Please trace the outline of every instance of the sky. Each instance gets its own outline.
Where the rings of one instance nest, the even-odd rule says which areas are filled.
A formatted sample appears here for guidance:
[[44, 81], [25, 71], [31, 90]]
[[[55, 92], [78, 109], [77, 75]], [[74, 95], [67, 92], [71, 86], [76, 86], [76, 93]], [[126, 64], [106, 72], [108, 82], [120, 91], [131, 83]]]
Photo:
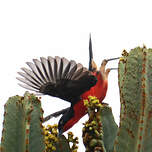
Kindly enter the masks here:
[[[138, 46], [143, 46], [143, 44], [147, 46], [147, 48], [152, 48], [152, 8], [151, 10], [152, 2], [149, 0], [105, 0], [107, 1], [101, 0], [55, 0], [57, 1], [49, 0], [28, 0], [24, 1], [20, 0], [7, 0], [3, 1], [0, 1], [0, 53], [1, 51], [0, 60], [0, 137], [1, 135], [4, 105], [9, 97], [17, 95], [23, 95], [26, 90], [17, 85], [18, 80], [16, 80], [17, 74], [21, 67], [27, 67], [25, 62], [29, 61], [31, 62], [33, 58], [52, 56], [52, 57], [56, 56], [65, 57], [70, 60], [74, 60], [78, 63], [82, 63], [86, 67], [88, 67], [88, 53], [89, 35], [91, 32], [94, 58], [99, 68], [103, 59], [106, 59], [114, 57], [119, 57], [124, 49], [129, 50]], [[118, 81], [118, 71], [111, 71], [108, 80], [108, 91], [104, 102], [108, 103], [111, 107], [117, 124], [119, 124], [120, 103]], [[69, 106], [69, 103], [66, 102], [59, 99], [48, 96], [42, 96], [42, 105], [44, 112], [44, 116]], [[88, 118], [86, 114], [70, 131], [74, 131], [74, 135], [79, 137], [80, 144], [79, 145], [79, 152], [85, 151], [82, 142], [81, 136], [83, 124]], [[112, 61], [108, 63], [107, 67], [118, 67], [118, 61]], [[51, 119], [48, 123], [52, 124], [57, 123], [59, 119]]]

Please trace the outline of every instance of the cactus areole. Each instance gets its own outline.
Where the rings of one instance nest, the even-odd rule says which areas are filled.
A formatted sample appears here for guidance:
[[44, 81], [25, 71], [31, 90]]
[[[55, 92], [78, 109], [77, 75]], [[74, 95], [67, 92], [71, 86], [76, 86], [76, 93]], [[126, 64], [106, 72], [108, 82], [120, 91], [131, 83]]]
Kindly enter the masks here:
[[34, 64], [28, 61], [27, 64], [31, 69], [22, 68], [24, 72], [18, 72], [23, 78], [16, 78], [24, 83], [19, 85], [27, 89], [40, 93], [57, 97], [67, 101], [71, 103], [71, 107], [65, 112], [59, 121], [58, 129], [60, 134], [66, 131], [70, 128], [82, 118], [86, 113], [86, 108], [84, 104], [83, 100], [88, 98], [88, 96], [95, 96], [102, 102], [106, 95], [108, 82], [107, 79], [110, 69], [105, 69], [106, 63], [107, 65], [108, 60], [103, 60], [103, 61], [99, 70], [97, 70], [97, 66], [93, 60], [92, 47], [91, 38], [90, 36], [89, 47], [90, 58], [89, 65], [89, 69], [85, 68], [80, 63], [76, 64], [74, 60], [69, 61], [65, 58], [61, 58], [57, 56], [53, 58], [49, 56], [48, 59], [41, 57], [40, 61], [36, 59], [33, 59]]

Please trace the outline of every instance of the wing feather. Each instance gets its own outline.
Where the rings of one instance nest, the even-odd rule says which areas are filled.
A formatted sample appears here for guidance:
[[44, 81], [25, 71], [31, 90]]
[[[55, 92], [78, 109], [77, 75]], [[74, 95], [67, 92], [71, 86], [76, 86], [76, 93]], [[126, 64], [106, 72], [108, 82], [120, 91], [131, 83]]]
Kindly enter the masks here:
[[37, 90], [32, 87], [31, 87], [27, 85], [18, 83], [18, 85], [28, 90], [34, 91], [35, 92], [39, 92]]
[[93, 86], [96, 84], [96, 77], [92, 75], [90, 71], [86, 68], [81, 65], [83, 64], [78, 63], [78, 64], [73, 60], [69, 61], [65, 58], [61, 58], [57, 56], [54, 58], [50, 56], [47, 59], [43, 57], [40, 58], [40, 60], [36, 59], [33, 59], [33, 63], [31, 62], [27, 62], [27, 64], [30, 68], [32, 70], [30, 70], [26, 68], [21, 68], [23, 72], [18, 72], [18, 73], [21, 77], [22, 78], [17, 77], [18, 80], [24, 84], [18, 84], [24, 88], [40, 93], [46, 94], [60, 98], [68, 101], [71, 102], [71, 100], [79, 98], [81, 94], [88, 90]]
[[42, 85], [35, 83], [35, 82], [30, 76], [22, 72], [18, 72], [19, 75], [23, 77], [28, 81], [32, 83], [33, 85], [41, 87], [40, 86]]
[[65, 58], [62, 58], [63, 64], [62, 77], [64, 79], [65, 79], [68, 72], [69, 72], [70, 66], [71, 65], [69, 61]]
[[57, 71], [56, 78], [58, 80], [60, 80], [62, 77], [63, 63], [62, 59], [60, 57], [56, 56], [55, 58], [57, 65], [57, 69], [56, 73]]
[[78, 63], [77, 66], [76, 72], [74, 73], [71, 79], [73, 80], [77, 78], [77, 76], [79, 76], [83, 70], [83, 68], [82, 64]]
[[39, 87], [35, 86], [34, 84], [27, 80], [23, 78], [17, 77], [18, 80], [33, 88], [39, 90]]
[[47, 82], [47, 78], [45, 76], [45, 71], [42, 65], [42, 61], [41, 63], [38, 59], [33, 59], [33, 63], [34, 62], [38, 72], [39, 72], [40, 77], [41, 77], [44, 82]]
[[54, 57], [53, 59], [50, 55], [48, 58], [49, 70], [49, 72], [51, 80], [51, 81], [55, 83], [55, 82], [54, 72], [55, 74], [54, 70], [55, 72], [54, 66], [55, 68], [54, 63], [55, 65], [54, 61], [55, 63], [54, 59]]
[[45, 83], [45, 82], [41, 77], [41, 76], [38, 71], [35, 64], [34, 64], [30, 62], [26, 62], [27, 64], [31, 69], [37, 78], [43, 83]]
[[37, 85], [42, 85], [42, 82], [37, 78], [38, 77], [34, 74], [35, 73], [30, 70], [26, 68], [21, 68], [25, 73], [27, 75], [31, 77], [36, 84], [37, 82]]
[[49, 74], [49, 69], [48, 60], [46, 58], [42, 57], [40, 58], [41, 60], [44, 71], [45, 76], [48, 82], [51, 81]]
[[71, 60], [70, 62], [70, 66], [69, 71], [65, 77], [67, 79], [71, 79], [77, 68], [77, 65], [75, 61]]

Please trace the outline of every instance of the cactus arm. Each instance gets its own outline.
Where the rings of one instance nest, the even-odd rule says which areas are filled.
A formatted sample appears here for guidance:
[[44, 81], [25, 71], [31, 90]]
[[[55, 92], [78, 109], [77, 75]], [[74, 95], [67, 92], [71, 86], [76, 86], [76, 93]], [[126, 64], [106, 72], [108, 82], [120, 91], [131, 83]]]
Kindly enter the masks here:
[[28, 106], [31, 106], [32, 110], [30, 117], [27, 119], [31, 121], [29, 123], [27, 120], [27, 125], [26, 125], [29, 130], [30, 130], [28, 135], [29, 139], [29, 151], [36, 152], [41, 151], [39, 152], [43, 152], [45, 148], [44, 141], [43, 131], [42, 124], [43, 115], [43, 111], [41, 107], [41, 103], [39, 99], [35, 96], [33, 94], [29, 94], [27, 91], [24, 96], [24, 100], [23, 103], [25, 104], [32, 103]]
[[84, 104], [87, 108], [88, 116], [89, 116], [89, 120], [84, 123], [84, 128], [83, 126], [82, 132], [83, 142], [86, 149], [86, 152], [97, 151], [101, 151], [106, 152], [106, 151], [103, 140], [103, 129], [101, 121], [101, 112], [102, 106], [97, 98], [92, 96], [89, 96], [88, 99], [90, 100], [84, 100]]
[[[121, 109], [121, 116], [119, 129], [115, 143], [114, 151], [117, 152], [149, 152], [151, 151], [152, 133], [151, 135], [152, 123], [152, 119], [151, 115], [152, 109], [151, 103], [152, 105], [152, 93], [151, 95], [152, 89], [152, 67], [151, 69], [152, 62], [151, 57], [152, 59], [152, 50], [144, 48], [140, 48], [138, 47], [136, 48], [131, 50], [129, 54], [126, 58], [125, 68], [124, 75], [120, 78], [122, 79], [119, 78], [120, 83], [119, 84], [120, 91]], [[120, 65], [122, 63], [119, 63], [119, 72], [120, 74], [123, 70]]]
[[101, 121], [103, 129], [103, 140], [105, 147], [106, 151], [109, 152], [113, 152], [114, 145], [114, 141], [116, 137], [117, 133], [118, 126], [117, 125], [115, 122], [112, 112], [111, 108], [108, 106], [104, 105], [104, 106], [101, 111]]
[[55, 148], [56, 146], [56, 150], [53, 152], [71, 152], [68, 140], [64, 137], [66, 136], [61, 135], [59, 138], [59, 141], [57, 142]]
[[24, 111], [21, 104], [21, 97], [17, 96], [16, 96], [9, 98], [6, 104], [5, 105], [4, 119], [3, 124], [3, 128], [1, 142], [1, 152], [21, 152], [25, 151], [25, 131], [26, 126], [25, 123]]
[[40, 119], [41, 116], [42, 118], [42, 112], [40, 107], [40, 101], [33, 95], [28, 94], [30, 93], [25, 93], [24, 97], [15, 96], [10, 98], [9, 99], [5, 105], [5, 109], [3, 126], [3, 130], [1, 142], [1, 152], [23, 152], [27, 151], [36, 152], [42, 152], [45, 150], [45, 146], [43, 137], [41, 124]]

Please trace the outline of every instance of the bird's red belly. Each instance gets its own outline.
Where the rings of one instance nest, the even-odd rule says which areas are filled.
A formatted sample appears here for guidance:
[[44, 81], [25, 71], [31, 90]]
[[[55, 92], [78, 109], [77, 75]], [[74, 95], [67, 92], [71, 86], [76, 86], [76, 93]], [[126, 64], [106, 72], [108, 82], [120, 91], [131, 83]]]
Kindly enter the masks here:
[[75, 114], [76, 115], [79, 117], [83, 117], [86, 113], [86, 107], [84, 105], [84, 100], [89, 98], [87, 97], [89, 96], [93, 96], [97, 97], [100, 101], [101, 103], [102, 101], [105, 97], [107, 90], [107, 81], [103, 81], [101, 74], [99, 74], [97, 75], [96, 76], [98, 80], [95, 86], [93, 86], [90, 90], [85, 92], [85, 93], [81, 95], [81, 100], [75, 104], [74, 108]]
[[74, 110], [74, 115], [68, 122], [64, 127], [64, 130], [68, 130], [70, 128], [82, 118], [87, 112], [87, 110], [85, 106], [84, 105], [84, 100], [89, 98], [87, 97], [90, 96], [96, 96], [100, 101], [101, 103], [104, 98], [106, 94], [107, 90], [107, 81], [103, 81], [102, 77], [100, 73], [96, 74], [98, 73], [93, 73], [96, 77], [98, 80], [95, 86], [94, 86], [88, 91], [81, 95], [81, 100], [76, 103], [73, 108]]

